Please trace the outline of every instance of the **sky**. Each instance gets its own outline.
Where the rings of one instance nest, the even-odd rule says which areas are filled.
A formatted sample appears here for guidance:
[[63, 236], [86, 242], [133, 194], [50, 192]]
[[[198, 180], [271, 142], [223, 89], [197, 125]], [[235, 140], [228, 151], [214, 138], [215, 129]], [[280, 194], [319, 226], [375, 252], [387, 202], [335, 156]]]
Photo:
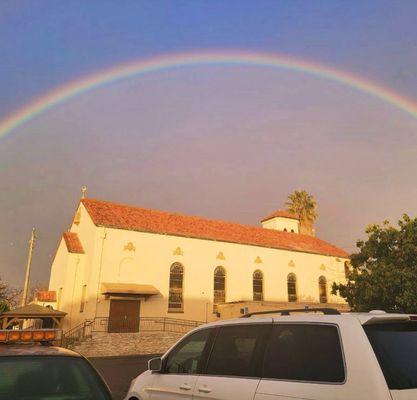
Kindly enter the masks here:
[[[79, 200], [82, 186], [87, 184], [89, 197], [255, 225], [268, 213], [283, 206], [288, 194], [299, 188], [306, 189], [317, 198], [319, 218], [316, 224], [318, 236], [350, 251], [354, 251], [356, 240], [362, 237], [366, 225], [387, 219], [395, 222], [404, 214], [417, 215], [415, 172], [417, 168], [417, 119], [385, 102], [341, 84], [295, 71], [243, 65], [202, 65], [160, 71], [132, 77], [83, 93], [40, 114], [0, 139], [0, 277], [14, 286], [22, 286], [31, 227], [36, 226], [37, 236], [32, 267], [32, 284], [48, 282], [51, 261], [62, 232], [68, 229]], [[212, 50], [279, 53], [346, 71], [379, 84], [417, 102], [417, 3], [413, 1], [156, 1], [73, 1], [69, 2], [1, 0], [0, 8], [0, 120], [53, 89], [76, 79], [126, 62], [181, 52], [199, 52]]]

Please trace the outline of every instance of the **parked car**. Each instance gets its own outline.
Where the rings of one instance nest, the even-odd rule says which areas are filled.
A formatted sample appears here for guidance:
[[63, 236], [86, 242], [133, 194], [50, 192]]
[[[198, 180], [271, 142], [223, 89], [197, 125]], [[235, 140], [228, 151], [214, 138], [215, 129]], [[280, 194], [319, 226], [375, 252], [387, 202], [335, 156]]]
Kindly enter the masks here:
[[250, 313], [244, 318], [212, 323], [198, 328], [186, 335], [161, 358], [149, 360], [149, 369], [132, 381], [126, 400], [198, 399], [247, 400], [293, 400], [297, 399], [326, 400], [393, 400], [417, 400], [417, 322], [413, 316], [375, 311], [368, 313], [340, 313], [333, 309], [303, 310]]
[[49, 345], [55, 338], [56, 330], [0, 330], [0, 400], [111, 400], [111, 394], [107, 386], [99, 374], [86, 359], [77, 353], [63, 348]]

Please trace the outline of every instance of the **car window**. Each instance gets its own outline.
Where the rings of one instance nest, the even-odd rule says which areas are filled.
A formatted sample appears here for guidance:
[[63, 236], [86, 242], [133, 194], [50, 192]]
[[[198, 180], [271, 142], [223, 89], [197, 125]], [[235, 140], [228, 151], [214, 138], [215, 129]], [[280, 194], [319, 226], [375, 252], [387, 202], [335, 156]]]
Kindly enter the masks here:
[[367, 335], [376, 355], [388, 385], [389, 389], [413, 389], [417, 388], [417, 322], [408, 322], [404, 323], [400, 323], [378, 324], [366, 326], [364, 328]]
[[169, 353], [165, 366], [165, 373], [194, 374], [199, 370], [202, 355], [211, 331], [210, 329], [205, 329], [194, 333], [187, 337], [181, 342]]
[[110, 400], [111, 398], [106, 388], [96, 372], [84, 359], [72, 357], [38, 356], [22, 356], [18, 357], [12, 356], [0, 357], [0, 400], [21, 399], [41, 400], [45, 399], [64, 400], [70, 399], [79, 400], [89, 400], [93, 399], [102, 400]]
[[296, 324], [276, 324], [273, 328], [267, 349], [264, 364], [263, 377], [276, 379], [287, 380], [322, 382], [343, 382], [345, 379], [344, 364], [339, 335], [337, 327], [330, 325]]
[[269, 332], [271, 328], [271, 324], [259, 324], [255, 325], [224, 326], [220, 328], [216, 336], [212, 350], [204, 373], [211, 375], [231, 376], [260, 377], [260, 370], [263, 351], [266, 345], [266, 336]]

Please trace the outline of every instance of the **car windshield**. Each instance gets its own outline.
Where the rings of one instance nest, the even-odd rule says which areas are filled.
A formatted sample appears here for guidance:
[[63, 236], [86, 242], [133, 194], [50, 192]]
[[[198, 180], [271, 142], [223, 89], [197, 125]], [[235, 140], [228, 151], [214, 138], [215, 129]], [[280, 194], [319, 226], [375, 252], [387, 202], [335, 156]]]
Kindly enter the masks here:
[[389, 389], [417, 389], [417, 322], [412, 322], [399, 323], [379, 324], [365, 326], [364, 328], [376, 355], [388, 385]]
[[84, 359], [75, 357], [37, 356], [24, 356], [0, 357], [0, 400], [96, 400], [111, 400], [107, 389], [96, 372]]

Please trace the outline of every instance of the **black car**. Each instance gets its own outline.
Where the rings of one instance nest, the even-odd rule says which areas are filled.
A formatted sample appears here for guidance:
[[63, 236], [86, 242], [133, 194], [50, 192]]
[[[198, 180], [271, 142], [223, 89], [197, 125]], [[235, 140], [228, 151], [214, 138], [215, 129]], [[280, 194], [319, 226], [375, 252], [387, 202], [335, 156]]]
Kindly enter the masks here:
[[[110, 391], [103, 379], [90, 363], [81, 355], [70, 350], [49, 345], [45, 341], [21, 343], [17, 340], [4, 340], [2, 344], [0, 339], [0, 400], [112, 400]], [[0, 331], [3, 335], [6, 331]]]

